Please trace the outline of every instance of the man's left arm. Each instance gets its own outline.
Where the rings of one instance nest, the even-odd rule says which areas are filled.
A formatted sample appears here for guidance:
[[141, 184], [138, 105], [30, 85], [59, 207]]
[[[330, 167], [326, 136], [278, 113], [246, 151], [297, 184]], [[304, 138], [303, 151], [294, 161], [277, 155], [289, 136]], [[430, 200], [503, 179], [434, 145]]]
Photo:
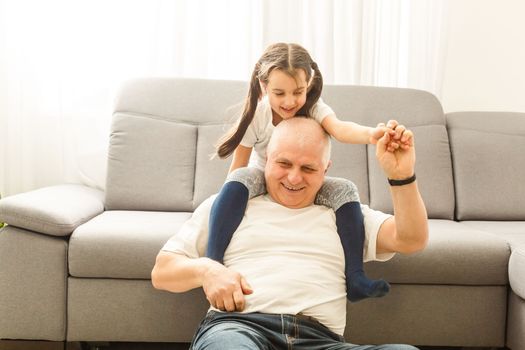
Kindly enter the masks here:
[[[383, 223], [378, 233], [376, 249], [378, 254], [391, 252], [412, 253], [425, 249], [428, 239], [428, 222], [426, 209], [418, 188], [417, 180], [410, 183], [399, 185], [391, 185], [390, 190], [393, 203], [394, 215]], [[411, 131], [403, 128], [402, 141], [409, 147], [398, 148], [393, 151], [387, 150], [392, 137], [387, 133], [379, 140], [376, 146], [376, 157], [387, 177], [392, 180], [405, 180], [411, 178], [415, 173], [415, 151], [413, 135]]]

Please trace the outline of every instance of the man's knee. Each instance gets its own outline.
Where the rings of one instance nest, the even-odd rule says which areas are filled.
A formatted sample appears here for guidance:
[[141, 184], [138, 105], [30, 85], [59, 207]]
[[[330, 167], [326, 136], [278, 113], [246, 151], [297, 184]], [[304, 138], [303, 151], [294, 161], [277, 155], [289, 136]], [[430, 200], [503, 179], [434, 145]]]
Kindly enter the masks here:
[[350, 349], [353, 350], [419, 350], [418, 348], [410, 345], [404, 344], [385, 344], [381, 345], [352, 345]]
[[198, 336], [192, 348], [194, 350], [212, 350], [235, 349], [267, 349], [264, 345], [263, 340], [255, 331], [245, 326], [235, 323], [222, 323], [214, 326], [205, 331], [204, 333]]
[[416, 347], [411, 345], [405, 344], [384, 344], [386, 345], [381, 345], [376, 348], [378, 350], [420, 350]]

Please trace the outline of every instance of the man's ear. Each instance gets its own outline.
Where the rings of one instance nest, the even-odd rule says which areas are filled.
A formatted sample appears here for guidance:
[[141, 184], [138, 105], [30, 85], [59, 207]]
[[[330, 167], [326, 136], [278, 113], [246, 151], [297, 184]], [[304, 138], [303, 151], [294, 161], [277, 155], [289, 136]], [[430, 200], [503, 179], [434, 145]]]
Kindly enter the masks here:
[[324, 172], [326, 174], [328, 170], [332, 164], [332, 162], [333, 161], [329, 160]]

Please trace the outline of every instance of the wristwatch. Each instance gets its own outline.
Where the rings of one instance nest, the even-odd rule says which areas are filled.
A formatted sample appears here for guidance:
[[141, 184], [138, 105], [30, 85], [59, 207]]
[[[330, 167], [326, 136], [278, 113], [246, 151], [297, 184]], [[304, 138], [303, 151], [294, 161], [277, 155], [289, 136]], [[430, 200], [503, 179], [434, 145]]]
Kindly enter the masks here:
[[401, 186], [409, 184], [415, 181], [416, 179], [416, 177], [415, 172], [411, 177], [404, 179], [399, 180], [391, 179], [389, 177], [388, 181], [391, 186]]

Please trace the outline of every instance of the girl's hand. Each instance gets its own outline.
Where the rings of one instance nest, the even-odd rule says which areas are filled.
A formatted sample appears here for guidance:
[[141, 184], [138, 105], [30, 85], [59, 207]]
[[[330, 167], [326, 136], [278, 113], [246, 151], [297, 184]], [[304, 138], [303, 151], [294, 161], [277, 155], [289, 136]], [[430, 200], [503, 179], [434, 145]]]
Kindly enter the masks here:
[[[385, 132], [387, 132], [391, 133], [393, 130], [388, 129], [384, 123], [378, 123], [376, 127], [371, 129], [370, 131], [370, 135], [369, 140], [370, 144], [377, 144], [378, 141], [384, 136]], [[393, 136], [393, 132], [391, 135]]]
[[406, 132], [407, 130], [405, 126], [400, 124], [395, 120], [389, 120], [386, 126], [390, 129], [394, 131], [393, 137], [390, 142], [396, 149], [400, 147], [405, 150], [411, 148], [413, 135], [412, 132]]
[[389, 120], [386, 125], [383, 123], [379, 123], [376, 129], [380, 128], [384, 128], [385, 130], [382, 136], [386, 133], [389, 133], [388, 143], [386, 146], [387, 151], [392, 152], [399, 148], [406, 150], [412, 145], [412, 139], [413, 135], [412, 132], [404, 132], [407, 131], [405, 126], [400, 124], [395, 120]]

